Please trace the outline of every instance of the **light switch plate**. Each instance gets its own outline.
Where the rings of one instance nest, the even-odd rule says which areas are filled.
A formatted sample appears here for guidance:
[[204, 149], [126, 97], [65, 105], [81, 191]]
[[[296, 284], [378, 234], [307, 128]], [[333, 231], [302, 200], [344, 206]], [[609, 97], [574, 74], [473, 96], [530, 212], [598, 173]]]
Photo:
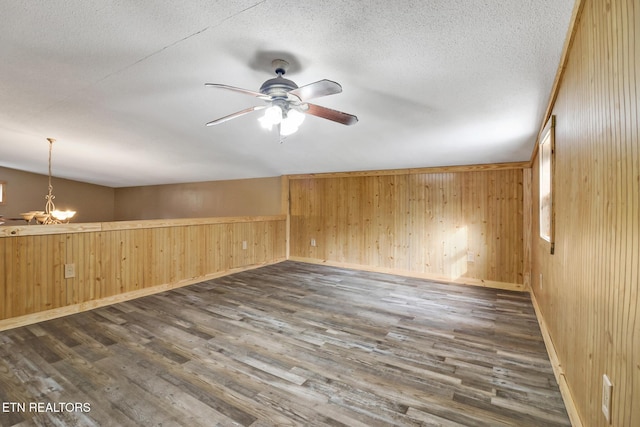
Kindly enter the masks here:
[[72, 264], [64, 264], [64, 278], [66, 279], [75, 277], [75, 264], [71, 263]]

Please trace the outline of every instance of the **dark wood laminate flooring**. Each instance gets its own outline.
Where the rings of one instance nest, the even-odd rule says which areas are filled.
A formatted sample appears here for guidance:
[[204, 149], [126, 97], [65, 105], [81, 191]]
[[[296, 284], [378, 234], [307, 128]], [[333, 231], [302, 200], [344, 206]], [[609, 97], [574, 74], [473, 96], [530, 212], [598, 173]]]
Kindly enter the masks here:
[[[129, 426], [289, 426], [570, 426], [528, 294], [436, 283], [416, 279], [291, 262], [286, 262], [115, 305], [0, 333], [0, 425]], [[87, 404], [77, 409], [62, 403]]]

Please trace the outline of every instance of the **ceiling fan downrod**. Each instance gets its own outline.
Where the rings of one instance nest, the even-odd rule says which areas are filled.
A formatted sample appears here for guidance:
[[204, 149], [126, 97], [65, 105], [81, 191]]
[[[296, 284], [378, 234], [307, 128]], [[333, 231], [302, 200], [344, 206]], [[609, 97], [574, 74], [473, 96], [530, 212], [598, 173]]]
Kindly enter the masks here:
[[285, 75], [289, 68], [289, 64], [287, 61], [280, 59], [276, 59], [272, 61], [272, 68], [273, 66], [275, 72], [278, 76], [282, 76]]

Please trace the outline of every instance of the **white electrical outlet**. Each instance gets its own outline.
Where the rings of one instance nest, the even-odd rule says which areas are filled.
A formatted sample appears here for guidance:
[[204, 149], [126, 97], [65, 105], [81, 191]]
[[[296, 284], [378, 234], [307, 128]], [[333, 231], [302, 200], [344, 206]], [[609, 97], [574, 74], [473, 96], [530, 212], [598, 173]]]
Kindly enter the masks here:
[[467, 254], [467, 262], [473, 263], [474, 261], [475, 263], [475, 257], [473, 252], [472, 251], [468, 251]]
[[242, 241], [242, 249], [245, 250], [247, 249], [247, 241]]
[[311, 241], [311, 245], [312, 247], [316, 247], [316, 242], [315, 238], [312, 238]]
[[64, 278], [66, 279], [75, 277], [75, 264], [71, 263], [73, 264], [64, 264]]
[[608, 423], [611, 423], [611, 416], [612, 394], [612, 390], [613, 386], [610, 380], [606, 374], [603, 375], [602, 398], [602, 411]]

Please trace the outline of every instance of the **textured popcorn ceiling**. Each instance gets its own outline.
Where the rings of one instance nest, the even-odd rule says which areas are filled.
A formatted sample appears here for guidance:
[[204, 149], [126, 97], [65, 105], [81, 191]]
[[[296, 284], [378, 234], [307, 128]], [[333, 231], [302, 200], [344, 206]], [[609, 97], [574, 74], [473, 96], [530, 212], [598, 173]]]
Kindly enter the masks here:
[[[215, 1], [49, 0], [45, 1], [3, 0], [0, 4], [0, 166], [47, 174], [48, 137], [57, 138], [53, 153], [53, 175], [114, 187], [271, 176], [284, 174], [472, 164], [528, 160], [546, 107], [569, 23], [574, 0], [525, 0], [319, 1], [267, 0]], [[314, 100], [317, 104], [358, 115], [360, 122], [351, 128], [309, 115], [298, 132], [280, 144], [278, 136], [259, 128], [259, 111], [215, 127], [204, 127], [205, 122], [263, 102], [252, 97], [205, 87], [204, 82], [222, 83], [255, 90], [272, 75], [270, 61], [279, 57], [293, 64], [287, 76], [301, 86], [327, 77], [343, 85], [343, 93]]]

